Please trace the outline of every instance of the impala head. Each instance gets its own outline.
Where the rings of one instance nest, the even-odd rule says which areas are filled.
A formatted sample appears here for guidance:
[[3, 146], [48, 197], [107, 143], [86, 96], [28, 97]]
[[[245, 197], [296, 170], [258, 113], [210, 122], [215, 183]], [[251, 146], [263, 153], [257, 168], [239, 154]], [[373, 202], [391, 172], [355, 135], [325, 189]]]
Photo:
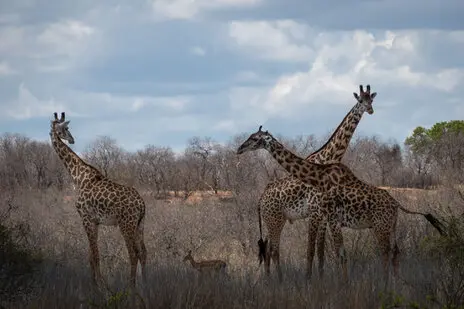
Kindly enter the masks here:
[[72, 135], [69, 130], [69, 125], [70, 121], [65, 121], [65, 114], [63, 111], [59, 120], [56, 112], [54, 114], [54, 120], [51, 121], [51, 130], [55, 132], [58, 136], [60, 139], [65, 140], [70, 144], [74, 144], [74, 139]]
[[370, 85], [365, 86], [367, 87], [366, 91], [363, 90], [363, 86], [361, 84], [359, 87], [360, 91], [359, 96], [357, 93], [353, 93], [353, 94], [355, 98], [364, 110], [365, 112], [366, 110], [368, 114], [373, 114], [374, 112], [372, 105], [373, 101], [377, 94], [378, 93], [374, 92], [371, 94], [370, 90]]
[[187, 255], [184, 257], [183, 261], [186, 262], [184, 261], [188, 261], [194, 258], [192, 256], [191, 254], [193, 252], [190, 250], [189, 250]]
[[262, 131], [262, 126], [260, 126], [258, 131], [255, 133], [251, 134], [247, 140], [238, 148], [237, 153], [237, 154], [241, 154], [250, 151], [252, 151], [260, 149], [265, 149], [269, 146], [270, 142], [274, 139], [272, 135], [266, 131]]

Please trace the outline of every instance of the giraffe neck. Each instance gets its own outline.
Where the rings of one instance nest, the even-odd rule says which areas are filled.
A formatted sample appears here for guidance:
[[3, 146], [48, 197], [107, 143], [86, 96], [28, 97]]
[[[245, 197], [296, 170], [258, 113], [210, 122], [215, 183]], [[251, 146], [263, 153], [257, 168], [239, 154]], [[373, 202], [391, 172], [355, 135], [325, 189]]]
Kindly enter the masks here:
[[327, 142], [318, 150], [309, 155], [305, 160], [311, 162], [317, 163], [340, 162], [345, 154], [352, 137], [362, 117], [364, 110], [361, 103], [359, 101], [347, 114]]
[[61, 160], [70, 174], [72, 178], [74, 183], [80, 188], [84, 187], [93, 181], [101, 179], [102, 177], [101, 173], [93, 167], [86, 163], [67, 145], [63, 142], [52, 128], [51, 136], [51, 140], [53, 147]]
[[283, 167], [291, 174], [299, 179], [303, 179], [311, 184], [311, 185], [319, 187], [323, 186], [324, 172], [325, 168], [321, 165], [306, 161], [285, 148], [285, 147], [274, 138], [268, 143], [266, 148], [277, 161]]

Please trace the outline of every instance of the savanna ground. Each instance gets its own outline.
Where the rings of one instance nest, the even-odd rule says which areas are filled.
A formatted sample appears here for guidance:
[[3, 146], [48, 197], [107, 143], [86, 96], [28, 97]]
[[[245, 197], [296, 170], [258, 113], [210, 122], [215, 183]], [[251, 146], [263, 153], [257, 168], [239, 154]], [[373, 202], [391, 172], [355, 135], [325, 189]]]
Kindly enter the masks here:
[[[399, 280], [386, 286], [376, 244], [369, 230], [345, 230], [344, 235], [348, 256], [350, 283], [342, 282], [333, 257], [330, 233], [326, 247], [326, 274], [319, 279], [316, 272], [309, 285], [305, 279], [307, 223], [303, 220], [285, 226], [281, 243], [281, 259], [284, 277], [283, 284], [278, 282], [273, 268], [269, 279], [258, 264], [257, 243], [259, 236], [257, 202], [268, 182], [287, 174], [268, 154], [261, 152], [247, 153], [237, 158], [236, 149], [248, 135], [237, 135], [225, 144], [220, 144], [207, 137], [190, 139], [183, 153], [176, 153], [168, 147], [149, 145], [134, 152], [126, 151], [111, 137], [98, 137], [80, 156], [114, 181], [138, 188], [146, 203], [145, 241], [148, 251], [148, 283], [137, 287], [137, 293], [128, 293], [127, 284], [129, 273], [128, 255], [121, 236], [115, 227], [100, 228], [99, 242], [102, 270], [111, 291], [101, 296], [92, 289], [86, 236], [74, 205], [76, 197], [69, 174], [49, 143], [10, 133], [0, 135], [0, 308], [201, 308], [397, 308], [452, 309], [464, 308], [464, 188], [454, 184], [464, 184], [464, 121], [439, 122], [429, 129], [417, 127], [401, 148], [398, 143], [384, 142], [376, 137], [357, 137], [352, 140], [343, 160], [358, 177], [371, 185], [395, 187], [389, 191], [406, 207], [434, 214], [446, 224], [449, 236], [442, 236], [422, 217], [399, 213], [397, 236], [401, 253]], [[189, 249], [196, 259], [224, 259], [228, 264], [228, 276], [200, 276], [191, 266], [182, 261]], [[290, 138], [278, 137], [287, 147], [304, 158], [323, 145], [328, 137], [318, 139], [313, 135]]]
[[[147, 205], [145, 240], [148, 251], [148, 282], [144, 287], [138, 275], [138, 292], [142, 299], [130, 297], [127, 287], [129, 268], [127, 251], [117, 228], [101, 227], [99, 240], [102, 272], [108, 282], [111, 292], [103, 296], [95, 292], [91, 286], [87, 239], [74, 206], [75, 194], [72, 190], [61, 191], [51, 188], [47, 190], [24, 189], [2, 192], [0, 213], [2, 221], [9, 228], [2, 237], [4, 253], [0, 260], [3, 265], [0, 269], [0, 304], [5, 308], [428, 308], [464, 308], [464, 236], [458, 223], [464, 210], [459, 188], [440, 188], [433, 190], [394, 189], [389, 191], [406, 207], [435, 214], [446, 221], [452, 235], [443, 238], [420, 216], [411, 216], [400, 212], [397, 236], [401, 252], [400, 277], [394, 285], [385, 285], [378, 251], [370, 230], [344, 230], [344, 236], [348, 253], [350, 282], [344, 283], [336, 269], [330, 236], [326, 249], [326, 270], [324, 278], [318, 278], [317, 271], [308, 285], [305, 278], [305, 262], [307, 222], [302, 220], [285, 226], [280, 252], [285, 281], [279, 283], [273, 267], [270, 279], [265, 276], [263, 267], [258, 266], [256, 241], [259, 237], [256, 204], [260, 191], [249, 190], [235, 196], [227, 192], [197, 192], [186, 198], [155, 199], [150, 195], [142, 193]], [[196, 259], [224, 259], [228, 264], [229, 277], [201, 275], [181, 260], [190, 248]], [[22, 248], [10, 249], [8, 242], [10, 238], [17, 244], [23, 244]]]

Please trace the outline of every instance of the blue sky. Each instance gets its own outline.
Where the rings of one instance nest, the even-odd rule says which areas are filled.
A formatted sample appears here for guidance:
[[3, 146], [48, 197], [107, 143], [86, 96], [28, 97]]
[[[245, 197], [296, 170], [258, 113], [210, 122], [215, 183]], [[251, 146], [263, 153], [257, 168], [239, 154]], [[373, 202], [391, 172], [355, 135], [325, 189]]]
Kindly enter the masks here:
[[209, 136], [220, 142], [227, 142], [234, 134], [255, 131], [260, 123], [272, 133], [290, 136], [309, 134], [324, 136], [332, 131], [355, 102], [352, 93], [361, 84], [370, 83], [378, 95], [374, 103], [375, 114], [363, 117], [357, 133], [402, 141], [417, 125], [430, 126], [438, 121], [464, 119], [464, 21], [460, 15], [464, 10], [464, 0], [411, 0], [407, 1], [347, 0], [150, 0], [138, 1], [0, 0], [0, 131], [21, 133], [36, 139], [47, 140], [52, 112], [66, 111], [76, 142], [74, 148], [80, 151], [98, 135], [109, 135], [126, 149], [133, 150], [152, 144], [182, 149], [191, 136]]

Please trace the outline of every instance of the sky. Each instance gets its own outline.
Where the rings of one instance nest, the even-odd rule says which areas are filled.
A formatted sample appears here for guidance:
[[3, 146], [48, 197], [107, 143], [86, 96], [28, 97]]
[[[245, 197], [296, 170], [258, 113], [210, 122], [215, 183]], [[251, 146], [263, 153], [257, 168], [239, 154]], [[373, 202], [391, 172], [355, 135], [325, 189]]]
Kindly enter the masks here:
[[0, 133], [13, 132], [44, 141], [49, 140], [50, 120], [55, 112], [66, 112], [76, 143], [73, 148], [79, 152], [98, 136], [106, 135], [116, 139], [119, 145], [130, 151], [140, 149], [146, 145], [169, 146], [176, 150], [184, 149], [189, 138], [208, 136], [219, 142], [228, 142], [235, 134], [255, 132], [260, 124], [275, 135], [292, 136], [314, 134], [321, 137], [331, 133], [355, 103], [352, 93], [358, 90], [358, 84], [369, 84], [378, 94], [374, 102], [374, 114], [363, 117], [357, 131], [360, 135], [376, 135], [383, 139], [394, 139], [401, 143], [418, 125], [428, 127], [439, 121], [464, 119], [464, 21], [461, 14], [464, 10], [464, 0], [324, 0], [104, 0], [100, 1], [80, 0], [0, 0]]

